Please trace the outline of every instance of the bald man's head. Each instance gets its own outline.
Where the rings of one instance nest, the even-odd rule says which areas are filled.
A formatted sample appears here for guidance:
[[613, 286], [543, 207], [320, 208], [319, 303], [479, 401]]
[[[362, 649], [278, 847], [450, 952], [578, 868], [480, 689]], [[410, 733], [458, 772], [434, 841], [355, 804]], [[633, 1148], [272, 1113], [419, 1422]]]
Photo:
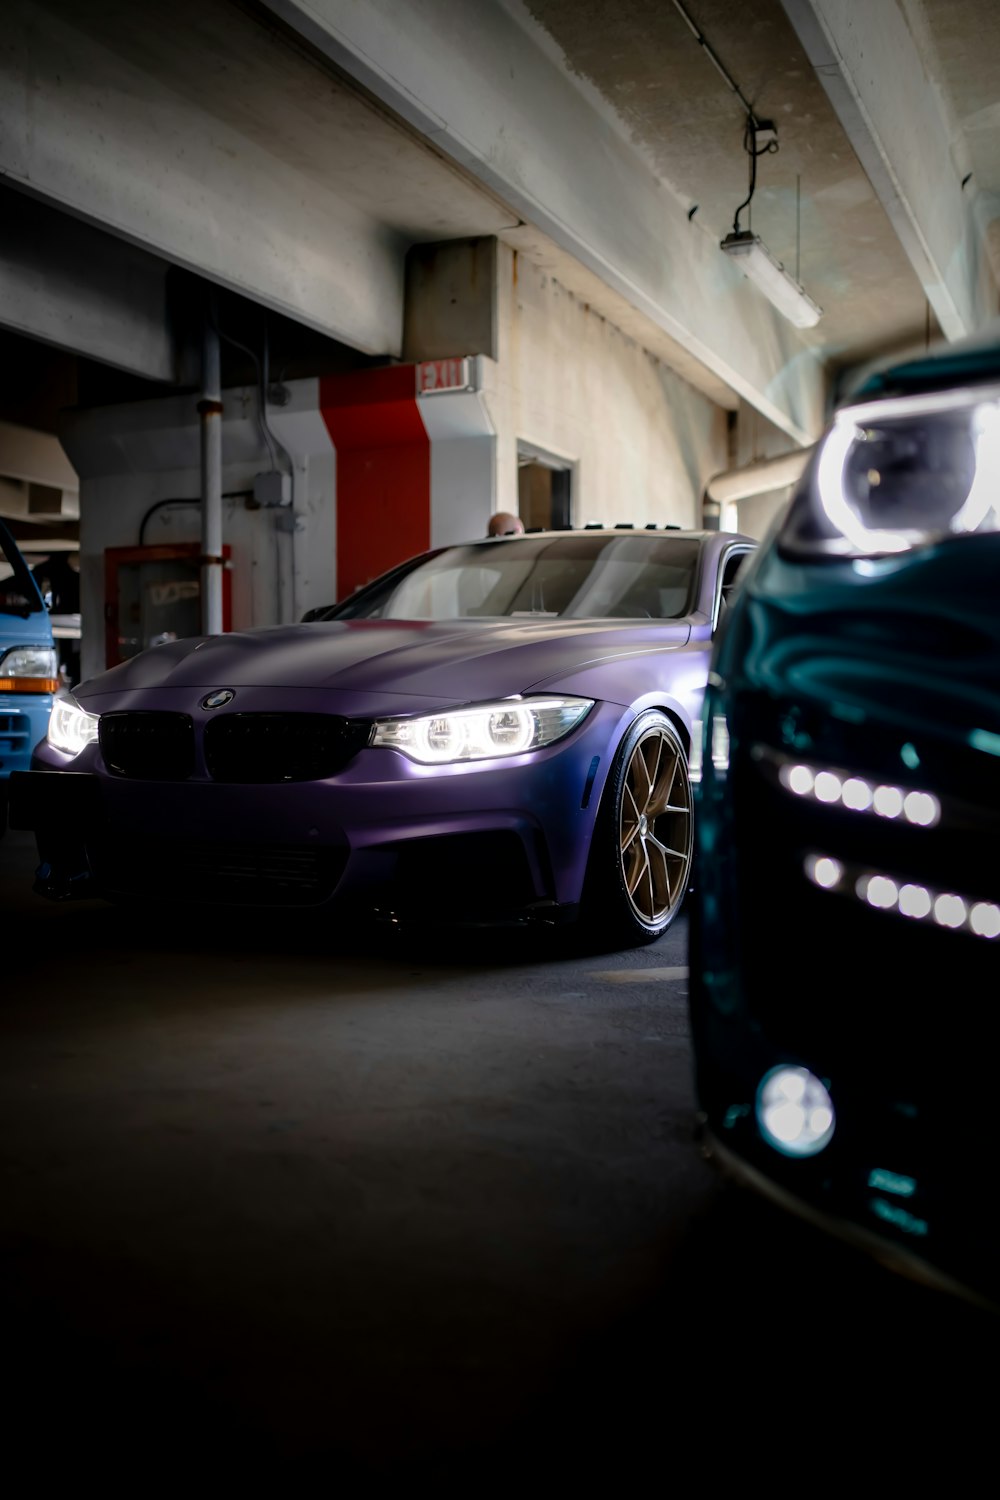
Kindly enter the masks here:
[[520, 535], [524, 533], [524, 525], [518, 516], [507, 512], [498, 512], [490, 517], [487, 535], [491, 537], [514, 535]]

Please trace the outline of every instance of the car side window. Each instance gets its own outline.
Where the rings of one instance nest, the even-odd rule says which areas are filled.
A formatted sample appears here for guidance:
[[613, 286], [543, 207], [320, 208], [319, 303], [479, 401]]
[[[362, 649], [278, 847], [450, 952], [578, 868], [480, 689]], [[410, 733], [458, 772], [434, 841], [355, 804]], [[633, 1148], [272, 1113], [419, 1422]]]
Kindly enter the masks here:
[[750, 556], [749, 552], [743, 551], [730, 554], [725, 563], [720, 588], [720, 596], [718, 616], [720, 624], [738, 585], [742, 571]]

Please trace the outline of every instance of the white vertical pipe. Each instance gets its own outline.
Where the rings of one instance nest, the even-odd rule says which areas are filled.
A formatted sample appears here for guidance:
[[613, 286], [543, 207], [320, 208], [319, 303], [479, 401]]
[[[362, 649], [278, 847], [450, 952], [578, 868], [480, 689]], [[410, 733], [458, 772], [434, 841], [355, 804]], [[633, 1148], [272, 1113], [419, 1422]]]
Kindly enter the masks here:
[[223, 633], [222, 415], [220, 353], [219, 336], [213, 315], [214, 308], [210, 305], [205, 318], [202, 349], [202, 395], [198, 407], [201, 424], [201, 488], [202, 494], [201, 623], [203, 635], [214, 635]]

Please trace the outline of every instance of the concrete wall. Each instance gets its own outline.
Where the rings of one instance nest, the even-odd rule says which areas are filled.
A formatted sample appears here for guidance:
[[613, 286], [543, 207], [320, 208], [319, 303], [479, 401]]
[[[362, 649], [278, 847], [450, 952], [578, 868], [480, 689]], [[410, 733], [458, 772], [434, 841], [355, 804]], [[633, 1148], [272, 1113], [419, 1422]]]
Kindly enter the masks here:
[[[746, 402], [740, 402], [738, 409], [730, 420], [729, 443], [729, 467], [738, 470], [767, 459], [777, 458], [797, 450], [797, 445], [789, 441], [787, 434], [770, 422]], [[791, 497], [794, 486], [786, 485], [779, 488], [725, 503], [721, 509], [720, 523], [721, 529], [736, 530], [761, 540]]]
[[[223, 396], [223, 541], [229, 548], [233, 630], [299, 620], [307, 609], [334, 602], [342, 573], [349, 578], [340, 595], [423, 548], [483, 536], [494, 504], [495, 438], [476, 389], [419, 396], [413, 365], [368, 370], [354, 376], [288, 381], [286, 405], [268, 407], [268, 422], [293, 477], [291, 505], [264, 509], [252, 503], [255, 477], [271, 467], [257, 416], [257, 391], [247, 388], [227, 389]], [[69, 413], [61, 433], [63, 445], [80, 475], [82, 663], [84, 677], [104, 668], [105, 549], [200, 542], [200, 438], [195, 395]], [[392, 502], [414, 507], [411, 524], [387, 531], [381, 516], [387, 484]], [[344, 381], [355, 404], [345, 422], [334, 389]], [[386, 378], [407, 393], [407, 400], [386, 400]], [[403, 426], [420, 441], [401, 444]], [[476, 388], [482, 380], [477, 366], [470, 373]], [[378, 555], [369, 565], [368, 548]]]
[[[335, 455], [318, 409], [318, 382], [300, 381], [289, 384], [292, 399], [287, 409], [269, 412], [270, 425], [294, 461], [294, 504], [287, 508], [248, 508], [246, 496], [256, 475], [270, 466], [256, 416], [256, 393], [248, 389], [226, 391], [223, 439], [224, 543], [231, 548], [232, 628], [241, 629], [297, 619], [308, 609], [335, 598]], [[147, 520], [143, 540], [148, 545], [200, 541], [199, 428], [193, 396], [70, 414], [61, 441], [80, 475], [81, 551], [82, 676], [86, 678], [104, 669], [105, 548], [138, 545], [142, 520], [160, 500], [185, 500], [192, 503], [157, 510]]]
[[501, 244], [499, 260], [499, 362], [491, 370], [486, 402], [497, 431], [497, 508], [517, 511], [517, 446], [519, 440], [565, 461], [574, 467], [574, 523], [593, 521], [699, 525], [701, 489], [710, 475], [728, 466], [726, 413], [561, 286], [559, 282]]
[[764, 538], [777, 518], [785, 508], [793, 493], [793, 487], [786, 487], [781, 489], [767, 492], [741, 500], [735, 505], [735, 525], [738, 530], [760, 540]]

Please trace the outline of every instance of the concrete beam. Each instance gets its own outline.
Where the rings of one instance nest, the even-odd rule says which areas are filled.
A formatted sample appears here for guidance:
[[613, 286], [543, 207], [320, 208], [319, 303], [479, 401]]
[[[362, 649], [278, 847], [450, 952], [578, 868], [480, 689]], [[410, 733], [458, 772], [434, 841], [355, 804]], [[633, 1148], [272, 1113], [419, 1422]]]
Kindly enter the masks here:
[[609, 110], [602, 111], [524, 21], [500, 0], [427, 0], [402, 6], [398, 0], [264, 0], [269, 9], [553, 241], [741, 396], [799, 443], [812, 440], [823, 423], [825, 390], [822, 366], [809, 345], [768, 304], [720, 251], [715, 237], [687, 219], [686, 208], [658, 177]]
[[21, 518], [27, 515], [29, 503], [29, 485], [23, 481], [8, 479], [0, 473], [0, 516], [7, 518]]
[[0, 472], [0, 514], [6, 518], [47, 525], [55, 520], [79, 520], [79, 497], [77, 491], [66, 491], [25, 481], [8, 479]]
[[23, 194], [0, 188], [0, 211], [4, 225], [0, 249], [0, 326], [153, 380], [168, 381], [174, 379], [174, 358], [166, 312], [166, 264]]
[[854, 0], [782, 0], [783, 6], [895, 230], [947, 338], [955, 339], [980, 329], [997, 311], [997, 289], [973, 200], [963, 192], [953, 153], [953, 130], [913, 30], [897, 0], [873, 0], [861, 6]]
[[[317, 151], [316, 120], [299, 120], [298, 74], [289, 79], [289, 52], [236, 7], [202, 7], [191, 28], [191, 7], [123, 7], [115, 0], [7, 0], [0, 52], [0, 178], [160, 256], [366, 352], [400, 353], [405, 241], [370, 214], [344, 200], [302, 162], [308, 142]], [[290, 118], [301, 137], [284, 139]], [[328, 148], [335, 164], [338, 142]]]

